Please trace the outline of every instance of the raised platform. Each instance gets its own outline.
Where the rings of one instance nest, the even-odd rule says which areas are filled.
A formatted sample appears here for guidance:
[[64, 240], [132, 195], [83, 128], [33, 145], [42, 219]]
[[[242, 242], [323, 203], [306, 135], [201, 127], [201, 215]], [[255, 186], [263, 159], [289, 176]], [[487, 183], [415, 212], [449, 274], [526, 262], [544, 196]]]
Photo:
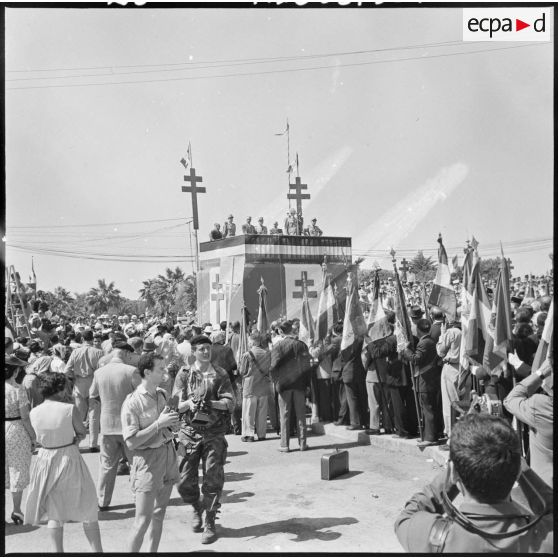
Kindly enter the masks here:
[[325, 257], [327, 262], [327, 270], [338, 289], [340, 306], [344, 305], [346, 274], [346, 265], [352, 262], [351, 237], [323, 237], [272, 235], [241, 235], [216, 241], [200, 243], [200, 270], [197, 277], [198, 301], [198, 311], [200, 322], [218, 323], [223, 320], [235, 321], [240, 319], [241, 307], [245, 304], [252, 320], [257, 319], [259, 298], [258, 290], [263, 280], [267, 289], [267, 314], [270, 321], [286, 316], [291, 319], [300, 317], [301, 313], [303, 284], [307, 287], [311, 315], [316, 316], [323, 275], [322, 265]]

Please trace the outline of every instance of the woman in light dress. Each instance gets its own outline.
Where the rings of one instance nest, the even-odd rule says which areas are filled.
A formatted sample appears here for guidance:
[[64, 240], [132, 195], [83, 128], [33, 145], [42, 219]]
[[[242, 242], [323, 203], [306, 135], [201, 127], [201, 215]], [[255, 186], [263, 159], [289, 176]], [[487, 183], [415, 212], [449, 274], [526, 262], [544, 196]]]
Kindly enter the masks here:
[[79, 443], [87, 435], [78, 412], [73, 404], [64, 402], [67, 378], [63, 373], [46, 372], [40, 376], [40, 389], [46, 400], [31, 411], [30, 416], [31, 423], [37, 435], [37, 440], [42, 446], [31, 468], [31, 479], [25, 512], [25, 523], [35, 525], [47, 523], [49, 533], [56, 553], [63, 553], [63, 524], [70, 521], [82, 522], [85, 534], [93, 552], [99, 553], [103, 552], [98, 521], [98, 510], [95, 486], [90, 473], [79, 451]]
[[35, 436], [29, 417], [30, 406], [25, 389], [15, 381], [19, 373], [27, 363], [12, 355], [5, 354], [5, 361], [5, 488], [10, 490], [13, 502], [13, 512], [10, 519], [17, 525], [22, 524], [24, 519], [21, 506], [23, 491], [29, 484], [30, 476], [30, 468]]

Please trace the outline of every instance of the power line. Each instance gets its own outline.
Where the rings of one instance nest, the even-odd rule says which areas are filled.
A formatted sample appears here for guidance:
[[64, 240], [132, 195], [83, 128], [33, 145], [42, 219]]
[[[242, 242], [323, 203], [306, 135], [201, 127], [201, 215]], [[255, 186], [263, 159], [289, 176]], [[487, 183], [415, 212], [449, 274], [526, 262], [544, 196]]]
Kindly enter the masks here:
[[[227, 65], [238, 65], [252, 63], [268, 63], [297, 60], [312, 59], [336, 56], [343, 56], [367, 54], [371, 53], [392, 51], [443, 46], [462, 45], [463, 41], [447, 41], [445, 42], [426, 43], [413, 45], [406, 45], [395, 47], [389, 47], [377, 49], [368, 49], [353, 51], [346, 51], [327, 53], [273, 57], [245, 58], [213, 60], [203, 60], [195, 62], [189, 61], [170, 63], [123, 65], [95, 66], [89, 67], [54, 68], [6, 70], [6, 73], [30, 73], [64, 71], [79, 71], [145, 68], [153, 68], [165, 66], [199, 66], [192, 69], [200, 69], [200, 64], [207, 64], [209, 68], [218, 67], [224, 67]], [[472, 42], [469, 44], [478, 44], [478, 42]], [[215, 64], [220, 64], [223, 66], [215, 66]]]
[[59, 88], [88, 87], [111, 85], [117, 85], [182, 81], [222, 78], [241, 77], [311, 71], [326, 69], [334, 69], [340, 67], [354, 67], [388, 63], [422, 60], [454, 56], [475, 54], [536, 46], [547, 45], [551, 43], [534, 43], [518, 45], [509, 47], [502, 47], [469, 51], [464, 51], [452, 53], [417, 56], [395, 59], [378, 60], [365, 62], [360, 62], [300, 68], [282, 69], [251, 72], [244, 72], [212, 75], [208, 76], [186, 76], [182, 77], [124, 81], [109, 81], [94, 83], [54, 84], [49, 84], [33, 86], [22, 86], [5, 88], [6, 91], [17, 90]]
[[44, 226], [40, 225], [28, 226], [18, 226], [8, 227], [7, 231], [19, 229], [42, 229], [65, 228], [99, 227], [105, 226], [126, 225], [130, 224], [149, 223], [176, 221], [181, 220], [186, 224], [191, 221], [192, 217], [183, 217], [179, 218], [160, 219], [122, 222], [97, 223], [68, 225], [52, 225]]

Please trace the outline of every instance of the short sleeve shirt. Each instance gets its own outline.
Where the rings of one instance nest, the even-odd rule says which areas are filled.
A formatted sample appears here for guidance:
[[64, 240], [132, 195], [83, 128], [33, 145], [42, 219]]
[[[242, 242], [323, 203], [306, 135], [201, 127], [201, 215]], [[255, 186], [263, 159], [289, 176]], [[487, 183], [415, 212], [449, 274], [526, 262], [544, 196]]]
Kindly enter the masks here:
[[[156, 421], [167, 403], [164, 390], [157, 388], [156, 397], [153, 397], [142, 384], [137, 387], [135, 391], [127, 396], [122, 406], [121, 416], [122, 426], [122, 433], [125, 441], [130, 438], [138, 432], [147, 428]], [[155, 435], [140, 446], [136, 448], [136, 451], [150, 448], [158, 448], [174, 436], [169, 428], [162, 428], [157, 435]]]

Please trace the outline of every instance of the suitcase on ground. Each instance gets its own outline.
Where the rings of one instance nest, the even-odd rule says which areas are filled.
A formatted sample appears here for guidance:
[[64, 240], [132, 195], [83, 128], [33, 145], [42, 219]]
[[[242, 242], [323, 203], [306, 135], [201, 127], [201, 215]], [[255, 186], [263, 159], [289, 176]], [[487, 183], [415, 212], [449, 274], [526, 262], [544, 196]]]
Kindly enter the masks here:
[[340, 451], [337, 449], [336, 451], [322, 456], [321, 461], [321, 480], [331, 480], [339, 476], [349, 472], [349, 454], [347, 450]]

